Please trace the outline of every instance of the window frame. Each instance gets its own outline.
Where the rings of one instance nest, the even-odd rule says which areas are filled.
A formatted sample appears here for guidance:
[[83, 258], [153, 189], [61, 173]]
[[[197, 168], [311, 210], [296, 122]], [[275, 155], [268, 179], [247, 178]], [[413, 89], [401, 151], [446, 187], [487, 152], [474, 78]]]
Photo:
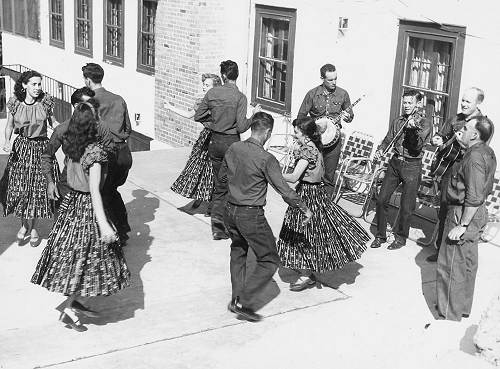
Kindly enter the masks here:
[[[56, 1], [60, 1], [61, 7], [61, 14], [52, 12], [52, 1], [54, 1], [55, 0], [49, 0], [48, 3], [49, 3], [49, 7], [48, 11], [49, 15], [49, 44], [52, 46], [64, 49], [65, 47], [65, 31], [64, 26], [65, 28], [64, 15], [64, 0], [56, 0]], [[52, 36], [53, 27], [52, 22], [52, 18], [54, 14], [60, 15], [61, 17], [61, 35], [62, 39], [60, 40], [53, 39]]]
[[107, 30], [108, 26], [107, 21], [107, 7], [108, 3], [113, 0], [104, 0], [103, 3], [103, 61], [113, 65], [119, 66], [123, 67], [124, 65], [125, 27], [124, 22], [125, 4], [125, 0], [121, 0], [121, 11], [120, 18], [121, 26], [116, 28], [121, 29], [121, 35], [122, 33], [121, 41], [120, 56], [107, 55]]
[[[2, 0], [0, 3], [0, 30], [10, 34], [24, 37], [31, 40], [41, 42], [40, 21], [40, 0], [31, 0], [36, 4], [34, 6], [28, 2], [30, 0]], [[25, 11], [23, 15], [24, 23], [23, 32], [18, 31], [16, 26], [15, 5], [15, 1], [21, 1]], [[5, 29], [4, 3], [10, 3], [10, 29]], [[36, 30], [30, 29], [30, 12], [35, 11], [36, 26]]]
[[[296, 25], [297, 10], [293, 8], [278, 7], [263, 5], [255, 5], [255, 12], [254, 48], [253, 57], [252, 88], [251, 97], [252, 101], [257, 103], [267, 110], [279, 113], [291, 113], [293, 77], [293, 62]], [[289, 21], [287, 59], [286, 63], [287, 67], [286, 76], [285, 99], [284, 103], [268, 99], [262, 98], [258, 96], [259, 87], [260, 59], [260, 44], [262, 37], [262, 18], [270, 18], [278, 20], [284, 20]]]
[[[143, 6], [144, 0], [138, 0], [138, 12], [137, 35], [137, 51], [138, 49], [137, 56], [137, 71], [143, 73], [150, 75], [155, 75], [155, 54], [154, 50], [153, 59], [153, 66], [142, 64], [142, 46], [143, 48], [142, 40], [142, 36], [143, 32], [142, 28]], [[154, 42], [156, 42], [155, 36], [155, 28], [153, 31]], [[148, 0], [154, 2], [156, 2], [158, 6], [158, 0]], [[155, 13], [155, 26], [156, 24], [156, 19], [157, 13]]]
[[405, 64], [408, 53], [409, 41], [410, 37], [447, 42], [452, 44], [452, 51], [450, 55], [450, 67], [449, 86], [447, 94], [448, 99], [442, 122], [443, 123], [456, 114], [458, 108], [458, 104], [463, 60], [466, 30], [466, 27], [462, 26], [448, 25], [406, 20], [400, 19], [399, 30], [394, 70], [390, 114], [390, 121], [400, 115], [402, 96], [405, 86]]
[[[88, 9], [89, 19], [78, 18], [78, 8], [80, 0], [74, 0], [74, 42], [75, 48], [74, 52], [81, 55], [91, 57], [93, 56], [93, 4], [92, 0], [87, 0], [89, 5], [89, 11]], [[88, 26], [89, 32], [88, 36], [89, 40], [89, 48], [85, 48], [78, 45], [78, 21], [80, 20], [88, 21]]]

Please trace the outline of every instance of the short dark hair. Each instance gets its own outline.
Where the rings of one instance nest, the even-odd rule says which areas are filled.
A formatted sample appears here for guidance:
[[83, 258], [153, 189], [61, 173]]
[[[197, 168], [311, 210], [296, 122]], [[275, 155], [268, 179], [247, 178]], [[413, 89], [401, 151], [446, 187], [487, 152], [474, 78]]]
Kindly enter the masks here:
[[72, 95], [71, 96], [71, 103], [74, 107], [77, 103], [82, 102], [82, 97], [84, 96], [88, 96], [91, 98], [95, 96], [95, 92], [91, 89], [90, 88], [85, 86], [74, 91]]
[[477, 117], [471, 118], [476, 120], [475, 127], [475, 128], [479, 133], [479, 138], [484, 142], [488, 142], [492, 135], [494, 130], [494, 126], [492, 121], [486, 116], [479, 116]]
[[417, 102], [421, 101], [422, 99], [422, 95], [418, 90], [412, 89], [408, 89], [403, 92], [403, 97], [404, 97], [408, 96], [415, 97]]
[[238, 66], [236, 62], [229, 60], [227, 60], [220, 63], [220, 71], [221, 75], [225, 75], [229, 80], [235, 80], [238, 78], [239, 74]]
[[332, 64], [328, 64], [330, 63], [323, 65], [320, 69], [320, 74], [321, 78], [325, 78], [327, 72], [334, 72], [336, 71], [336, 67]]
[[272, 130], [274, 125], [274, 121], [273, 117], [269, 114], [264, 112], [258, 112], [253, 115], [252, 119], [251, 130], [253, 132], [261, 132], [267, 129], [268, 129]]
[[85, 78], [89, 78], [92, 82], [97, 83], [101, 83], [103, 79], [104, 75], [104, 71], [102, 67], [98, 64], [94, 63], [87, 63], [86, 65], [82, 67], [83, 75]]

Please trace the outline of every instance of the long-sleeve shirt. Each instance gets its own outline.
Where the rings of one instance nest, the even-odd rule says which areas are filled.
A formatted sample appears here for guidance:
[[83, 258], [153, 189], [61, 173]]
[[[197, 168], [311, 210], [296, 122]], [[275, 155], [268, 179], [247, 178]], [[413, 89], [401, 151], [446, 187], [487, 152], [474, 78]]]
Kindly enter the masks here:
[[[410, 127], [404, 128], [402, 133], [399, 135], [394, 143], [394, 152], [397, 156], [401, 156], [407, 158], [420, 158], [424, 155], [422, 149], [425, 144], [429, 143], [432, 131], [432, 123], [421, 113], [415, 113], [412, 118], [415, 122], [416, 127]], [[379, 150], [384, 151], [395, 137], [408, 119], [408, 115], [403, 115], [394, 119], [391, 123], [388, 132], [379, 147]]]
[[350, 106], [351, 102], [347, 91], [337, 86], [333, 91], [326, 90], [323, 84], [310, 90], [305, 96], [298, 113], [297, 117], [302, 118], [310, 115], [313, 119], [322, 116], [338, 116], [343, 109], [350, 114], [349, 119], [345, 122], [351, 122], [354, 116], [353, 112]]
[[126, 103], [122, 97], [108, 91], [102, 87], [95, 90], [95, 94], [94, 99], [98, 101], [99, 105], [99, 116], [101, 124], [107, 126], [112, 135], [115, 142], [118, 143], [126, 142], [132, 131], [131, 124]]
[[477, 113], [473, 114], [470, 116], [466, 116], [462, 113], [457, 114], [456, 116], [449, 119], [445, 121], [445, 122], [440, 129], [437, 134], [444, 138], [443, 139], [445, 142], [453, 137], [454, 133], [458, 131], [464, 127], [468, 120], [472, 119], [474, 117], [478, 117], [482, 116], [482, 112], [478, 109]]
[[223, 85], [211, 88], [205, 95], [197, 109], [194, 116], [194, 121], [202, 122], [206, 117], [207, 113], [210, 113], [213, 121], [210, 127], [214, 132], [225, 134], [237, 134], [245, 132], [249, 127], [251, 123], [251, 119], [247, 119], [247, 99], [245, 95], [239, 91], [237, 86], [233, 83], [227, 83]]
[[463, 205], [469, 207], [477, 207], [483, 204], [488, 196], [491, 192], [493, 187], [494, 176], [497, 164], [495, 154], [492, 148], [485, 143], [480, 142], [467, 149], [461, 162], [453, 167], [453, 170], [447, 190], [447, 202], [451, 205]]
[[266, 202], [268, 183], [280, 194], [286, 203], [293, 207], [297, 207], [306, 212], [307, 208], [298, 195], [287, 183], [282, 176], [280, 167], [276, 158], [271, 154], [264, 150], [263, 146], [256, 140], [251, 137], [244, 141], [235, 143], [230, 146], [226, 154], [221, 168], [219, 174], [219, 180], [227, 187], [228, 193], [227, 201], [232, 204], [244, 206], [264, 206]]
[[[52, 163], [55, 158], [56, 151], [63, 145], [63, 137], [68, 129], [70, 119], [68, 119], [55, 128], [52, 134], [45, 150], [41, 156], [41, 169], [48, 182], [54, 182], [52, 170], [53, 170]], [[114, 152], [115, 147], [112, 135], [107, 127], [99, 123], [97, 127], [98, 142], [108, 154]], [[65, 167], [61, 176], [61, 180], [65, 180], [66, 176], [66, 167]]]

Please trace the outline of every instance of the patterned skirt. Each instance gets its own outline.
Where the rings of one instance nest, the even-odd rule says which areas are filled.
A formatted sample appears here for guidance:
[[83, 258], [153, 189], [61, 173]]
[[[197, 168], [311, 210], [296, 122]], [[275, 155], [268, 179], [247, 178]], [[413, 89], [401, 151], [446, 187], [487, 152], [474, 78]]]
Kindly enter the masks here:
[[[51, 218], [53, 213], [53, 202], [47, 198], [47, 181], [41, 170], [41, 157], [46, 148], [48, 143], [48, 139], [29, 139], [19, 135], [14, 141], [2, 180], [3, 185], [1, 186], [5, 192], [0, 195], [4, 208], [4, 216], [12, 214], [19, 218], [29, 219], [38, 218]], [[56, 159], [52, 164], [53, 177], [57, 182], [59, 178], [59, 169]]]
[[365, 229], [352, 217], [340, 207], [331, 201], [324, 188], [323, 184], [311, 184], [304, 182], [300, 182], [295, 190], [313, 214], [310, 222], [305, 225], [300, 224], [304, 218], [302, 212], [297, 208], [287, 208], [277, 244], [278, 253], [283, 266], [289, 268], [310, 270], [314, 272], [322, 272], [339, 269], [349, 262], [357, 260], [366, 249], [366, 243], [370, 238]]
[[196, 199], [210, 202], [214, 187], [214, 177], [212, 165], [208, 153], [208, 147], [211, 137], [211, 129], [204, 128], [194, 145], [192, 151], [185, 167], [171, 187], [173, 191], [187, 198]]
[[47, 245], [43, 251], [33, 276], [31, 282], [42, 286], [53, 292], [57, 292], [66, 295], [94, 296], [103, 295], [110, 295], [129, 285], [130, 275], [121, 247], [118, 242], [111, 244], [106, 244], [101, 241], [97, 221], [94, 213], [90, 194], [75, 191], [71, 191], [64, 198], [59, 210], [59, 214], [50, 233]]

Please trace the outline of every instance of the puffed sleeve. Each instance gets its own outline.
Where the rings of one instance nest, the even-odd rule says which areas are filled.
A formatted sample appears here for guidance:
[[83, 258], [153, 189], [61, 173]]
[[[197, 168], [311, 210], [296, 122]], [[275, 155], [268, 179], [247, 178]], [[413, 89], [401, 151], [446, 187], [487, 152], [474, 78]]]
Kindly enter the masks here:
[[106, 152], [103, 148], [98, 145], [90, 145], [86, 150], [81, 159], [81, 163], [83, 170], [87, 173], [92, 165], [95, 163], [105, 164], [109, 160]]
[[47, 93], [46, 93], [42, 100], [42, 105], [47, 115], [48, 116], [49, 116], [53, 115], [54, 105], [55, 105], [55, 101], [53, 97]]
[[306, 160], [308, 163], [308, 167], [309, 169], [313, 169], [316, 165], [316, 163], [318, 159], [318, 151], [314, 148], [309, 145], [305, 144], [304, 145], [300, 145], [300, 147], [294, 151], [295, 160], [297, 160], [297, 161], [301, 159]]
[[9, 110], [12, 115], [15, 115], [20, 104], [19, 100], [14, 96], [12, 96], [9, 100], [6, 105], [8, 110]]

